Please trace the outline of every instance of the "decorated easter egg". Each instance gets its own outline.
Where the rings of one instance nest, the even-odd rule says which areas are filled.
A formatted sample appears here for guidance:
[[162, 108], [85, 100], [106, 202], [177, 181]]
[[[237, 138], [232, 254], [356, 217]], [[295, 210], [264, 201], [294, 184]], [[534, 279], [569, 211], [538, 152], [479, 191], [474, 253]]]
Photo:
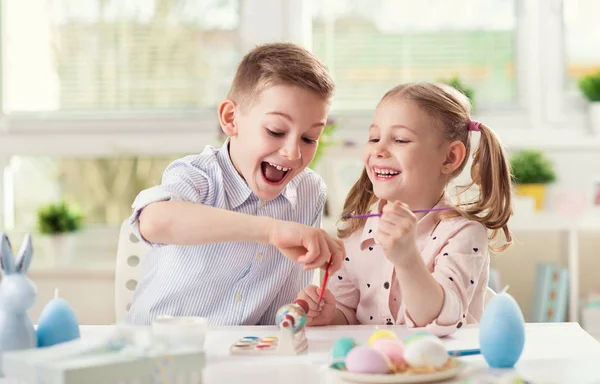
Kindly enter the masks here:
[[276, 314], [276, 323], [279, 327], [284, 328], [292, 328], [293, 332], [295, 333], [301, 330], [305, 326], [306, 322], [306, 313], [309, 307], [305, 300], [298, 299], [292, 304], [285, 305], [279, 308], [278, 312]]
[[414, 332], [412, 333], [403, 340], [405, 346], [413, 342], [421, 339], [425, 337], [438, 339], [437, 338], [437, 337], [430, 333], [423, 331], [419, 331], [421, 332]]
[[399, 368], [407, 364], [404, 358], [404, 347], [401, 341], [391, 339], [379, 339], [373, 343], [372, 348], [380, 352], [386, 356], [389, 361], [395, 368]]
[[39, 347], [46, 347], [80, 338], [80, 331], [78, 321], [73, 310], [67, 301], [58, 296], [58, 289], [55, 292], [55, 298], [50, 301], [43, 309], [38, 320], [37, 334], [38, 344]]
[[344, 338], [341, 338], [336, 341], [333, 346], [331, 352], [333, 362], [332, 367], [340, 369], [345, 369], [345, 365], [344, 361], [347, 355], [352, 349], [359, 344], [354, 339], [347, 337]]
[[398, 338], [396, 334], [393, 331], [385, 329], [380, 329], [378, 330], [377, 330], [372, 334], [368, 340], [368, 344], [369, 346], [373, 345], [374, 342], [381, 339], [390, 339], [397, 340]]
[[390, 370], [390, 363], [382, 353], [372, 348], [365, 346], [357, 346], [349, 351], [345, 361], [346, 368], [349, 372], [371, 374], [387, 374]]
[[520, 357], [523, 349], [525, 340], [524, 317], [517, 303], [512, 296], [504, 292], [493, 297], [486, 306], [480, 321], [480, 328], [479, 339], [481, 352], [489, 366], [493, 368], [512, 368], [516, 363]]
[[405, 346], [404, 353], [404, 358], [409, 365], [413, 367], [425, 367], [430, 366], [437, 369], [443, 367], [447, 362], [449, 358], [448, 351], [440, 339], [428, 337], [423, 337]]

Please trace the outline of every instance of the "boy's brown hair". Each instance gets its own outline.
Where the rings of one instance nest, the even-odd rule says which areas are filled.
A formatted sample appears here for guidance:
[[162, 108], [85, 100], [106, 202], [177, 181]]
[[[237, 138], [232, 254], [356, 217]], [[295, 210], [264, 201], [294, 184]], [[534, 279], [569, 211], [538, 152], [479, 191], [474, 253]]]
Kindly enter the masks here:
[[334, 90], [334, 84], [324, 64], [309, 51], [293, 43], [280, 42], [282, 43], [271, 43], [258, 46], [253, 49], [244, 56], [238, 67], [230, 90], [227, 97], [242, 105], [251, 104], [266, 87], [274, 85], [293, 85], [312, 92], [327, 101], [332, 98]]
[[[474, 151], [472, 167], [470, 171], [472, 182], [464, 188], [463, 192], [473, 186], [478, 187], [478, 197], [473, 201], [457, 206], [455, 210], [440, 214], [444, 217], [460, 215], [474, 221], [478, 221], [491, 231], [490, 240], [495, 239], [501, 230], [505, 243], [497, 247], [489, 246], [494, 251], [502, 251], [512, 244], [512, 237], [507, 224], [512, 215], [511, 192], [511, 170], [504, 150], [497, 136], [491, 128], [484, 124], [479, 124], [480, 135], [478, 148]], [[392, 98], [409, 100], [415, 103], [435, 120], [442, 136], [447, 142], [458, 141], [463, 143], [466, 149], [465, 159], [452, 176], [453, 179], [460, 174], [465, 167], [469, 158], [471, 149], [471, 131], [469, 130], [471, 106], [468, 100], [464, 95], [453, 88], [443, 84], [425, 83], [409, 83], [397, 86], [384, 95], [381, 102]], [[351, 189], [346, 199], [341, 216], [364, 214], [377, 199], [373, 192], [372, 184], [364, 168], [361, 176]], [[364, 219], [347, 221], [342, 219], [348, 225], [338, 230], [338, 237], [345, 238], [364, 225]]]

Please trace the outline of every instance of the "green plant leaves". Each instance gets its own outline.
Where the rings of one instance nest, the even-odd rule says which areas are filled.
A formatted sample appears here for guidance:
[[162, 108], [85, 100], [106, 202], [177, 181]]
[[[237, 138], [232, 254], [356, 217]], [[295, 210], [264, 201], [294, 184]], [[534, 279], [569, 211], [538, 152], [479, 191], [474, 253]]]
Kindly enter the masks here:
[[80, 210], [74, 205], [69, 205], [66, 201], [62, 200], [60, 202], [41, 207], [37, 212], [38, 226], [40, 233], [45, 234], [56, 234], [68, 232], [74, 232], [82, 228], [82, 224], [83, 216]]
[[578, 80], [578, 84], [579, 88], [583, 95], [588, 101], [593, 102], [600, 102], [600, 70], [598, 72], [584, 76]]
[[516, 184], [545, 184], [553, 182], [557, 179], [552, 164], [544, 155], [542, 151], [536, 150], [523, 150], [514, 154], [510, 159], [510, 164], [513, 176], [513, 179]]

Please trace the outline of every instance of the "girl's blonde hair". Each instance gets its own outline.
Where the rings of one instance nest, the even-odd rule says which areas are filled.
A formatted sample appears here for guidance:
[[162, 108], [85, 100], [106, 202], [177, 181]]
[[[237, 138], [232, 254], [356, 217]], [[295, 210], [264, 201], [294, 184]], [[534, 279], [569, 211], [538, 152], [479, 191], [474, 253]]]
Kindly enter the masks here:
[[[471, 184], [462, 187], [464, 192], [474, 185], [479, 187], [479, 197], [471, 202], [459, 205], [454, 211], [445, 211], [443, 217], [455, 217], [460, 215], [474, 221], [478, 221], [491, 230], [490, 240], [495, 239], [501, 229], [504, 236], [504, 243], [498, 247], [489, 247], [495, 251], [502, 251], [512, 244], [512, 237], [507, 225], [508, 220], [512, 214], [511, 195], [511, 176], [510, 167], [502, 145], [494, 132], [484, 124], [479, 124], [480, 142], [474, 153], [471, 171]], [[459, 175], [467, 164], [471, 149], [469, 125], [471, 121], [470, 116], [470, 103], [464, 95], [453, 88], [444, 84], [422, 83], [410, 83], [397, 86], [385, 94], [380, 103], [391, 98], [402, 98], [414, 102], [437, 122], [443, 130], [443, 138], [449, 142], [458, 141], [462, 142], [466, 149], [466, 155], [462, 163], [451, 176], [452, 179]], [[377, 199], [373, 192], [373, 186], [364, 168], [360, 177], [351, 189], [345, 201], [342, 216], [364, 214]], [[345, 223], [338, 231], [338, 237], [345, 238], [363, 226], [366, 219], [352, 219], [346, 220], [342, 218]]]

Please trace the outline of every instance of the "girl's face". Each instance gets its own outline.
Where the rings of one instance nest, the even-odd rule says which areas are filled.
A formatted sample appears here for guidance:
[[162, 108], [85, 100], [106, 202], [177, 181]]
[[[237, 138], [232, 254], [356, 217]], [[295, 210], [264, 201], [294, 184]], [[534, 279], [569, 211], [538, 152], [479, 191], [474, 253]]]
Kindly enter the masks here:
[[446, 164], [449, 144], [443, 141], [441, 127], [412, 101], [393, 97], [381, 102], [376, 109], [374, 119], [369, 129], [369, 139], [364, 148], [364, 163], [369, 177], [373, 185], [373, 192], [379, 199], [404, 202], [414, 209], [430, 208], [439, 200], [448, 181], [448, 175], [444, 168]]

